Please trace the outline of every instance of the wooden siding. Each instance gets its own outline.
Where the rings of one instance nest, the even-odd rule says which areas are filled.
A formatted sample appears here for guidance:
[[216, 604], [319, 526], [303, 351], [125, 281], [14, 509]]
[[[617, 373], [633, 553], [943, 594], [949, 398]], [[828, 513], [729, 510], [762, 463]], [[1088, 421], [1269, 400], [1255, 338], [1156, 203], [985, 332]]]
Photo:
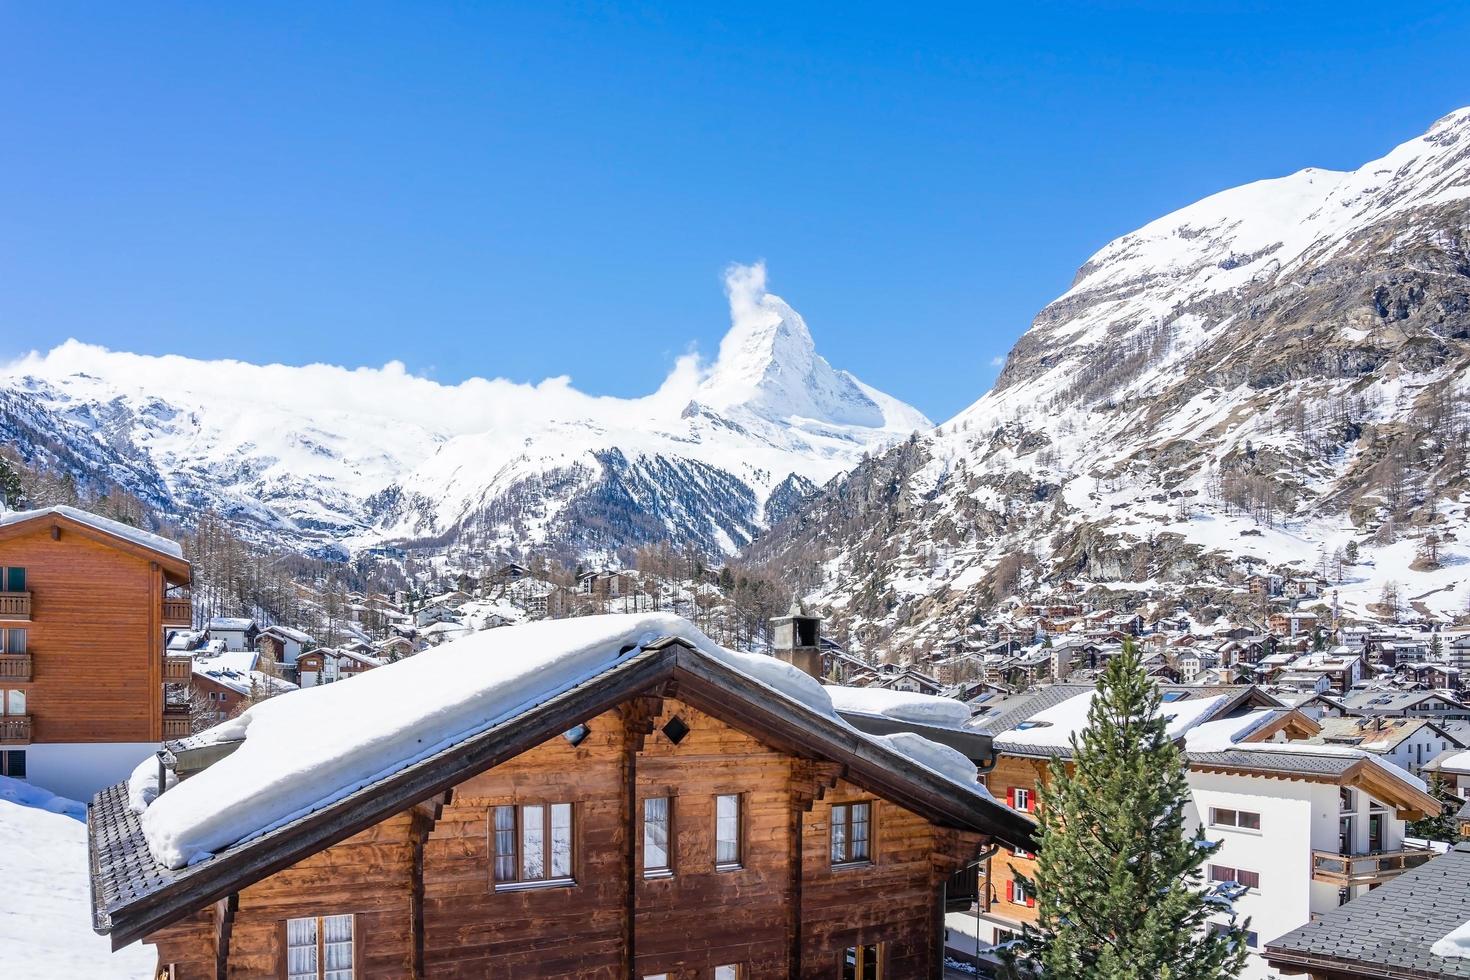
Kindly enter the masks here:
[[[941, 883], [983, 844], [979, 835], [946, 830], [841, 780], [838, 767], [787, 755], [673, 697], [639, 697], [588, 721], [590, 732], [576, 747], [559, 735], [455, 787], [443, 803], [416, 807], [241, 891], [235, 907], [225, 903], [187, 923], [148, 936], [180, 979], [215, 976], [210, 950], [223, 954], [229, 978], [280, 976], [285, 918], [353, 912], [358, 916], [358, 961], [361, 977], [541, 977], [628, 978], [663, 972], [681, 980], [709, 977], [717, 965], [741, 964], [747, 977], [833, 978], [846, 945], [885, 942], [886, 980], [940, 977]], [[493, 808], [498, 805], [564, 803], [574, 805], [573, 884], [497, 889], [493, 880]], [[830, 805], [853, 800], [874, 800], [874, 852], [870, 866], [830, 868]], [[646, 879], [641, 870], [641, 800], [654, 795], [673, 798], [673, 875]], [[737, 870], [715, 868], [715, 796], [729, 793], [742, 795], [742, 862]], [[676, 715], [689, 729], [677, 744], [661, 730]]]
[[34, 742], [141, 742], [162, 738], [162, 651], [161, 598], [164, 586], [163, 570], [146, 558], [108, 545], [64, 526], [54, 538], [50, 525], [37, 525], [32, 531], [0, 538], [0, 565], [24, 567], [31, 600], [31, 618], [27, 625], [27, 652], [32, 662], [30, 681], [25, 684]]
[[[1018, 923], [1038, 924], [1038, 908], [1007, 901], [1006, 882], [1014, 880], [1018, 874], [1034, 881], [1036, 866], [1034, 860], [1018, 857], [1010, 850], [1003, 848], [988, 862], [988, 875], [982, 876], [981, 887], [987, 911]], [[996, 800], [1008, 801], [1008, 791], [1016, 787], [1030, 790], [1034, 801], [1048, 766], [1048, 761], [1002, 754], [986, 778], [987, 787]]]

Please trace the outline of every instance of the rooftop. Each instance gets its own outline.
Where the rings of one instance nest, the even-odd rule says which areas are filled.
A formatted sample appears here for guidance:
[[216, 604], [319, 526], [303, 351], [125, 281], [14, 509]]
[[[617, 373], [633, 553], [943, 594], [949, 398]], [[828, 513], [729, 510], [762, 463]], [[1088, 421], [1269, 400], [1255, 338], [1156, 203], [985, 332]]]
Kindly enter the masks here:
[[1470, 958], [1437, 956], [1430, 948], [1470, 921], [1470, 842], [1461, 842], [1446, 854], [1412, 870], [1350, 902], [1323, 913], [1319, 919], [1268, 943], [1264, 954], [1274, 967], [1332, 968], [1366, 977], [1414, 977], [1433, 978], [1470, 977]]

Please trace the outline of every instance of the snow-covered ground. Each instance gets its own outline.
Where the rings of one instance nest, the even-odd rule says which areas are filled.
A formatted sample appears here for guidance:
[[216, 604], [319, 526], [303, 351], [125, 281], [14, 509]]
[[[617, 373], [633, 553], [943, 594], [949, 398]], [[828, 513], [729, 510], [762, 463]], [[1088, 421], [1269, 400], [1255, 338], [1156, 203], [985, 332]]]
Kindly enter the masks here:
[[136, 943], [113, 954], [107, 939], [91, 931], [88, 859], [84, 804], [60, 798], [23, 781], [0, 777], [0, 892], [0, 976], [10, 980], [49, 977], [95, 980], [147, 980], [152, 977], [157, 958], [152, 947]]

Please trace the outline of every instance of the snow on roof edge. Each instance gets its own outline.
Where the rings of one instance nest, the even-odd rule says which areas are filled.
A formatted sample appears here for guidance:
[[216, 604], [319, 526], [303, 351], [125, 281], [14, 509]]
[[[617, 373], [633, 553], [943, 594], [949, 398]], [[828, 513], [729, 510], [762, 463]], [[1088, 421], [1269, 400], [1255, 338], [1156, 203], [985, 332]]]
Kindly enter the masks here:
[[65, 517], [97, 530], [179, 559], [183, 559], [183, 549], [179, 543], [165, 537], [77, 508], [66, 505], [55, 505], [48, 507], [0, 514], [0, 526], [15, 524], [52, 514]]

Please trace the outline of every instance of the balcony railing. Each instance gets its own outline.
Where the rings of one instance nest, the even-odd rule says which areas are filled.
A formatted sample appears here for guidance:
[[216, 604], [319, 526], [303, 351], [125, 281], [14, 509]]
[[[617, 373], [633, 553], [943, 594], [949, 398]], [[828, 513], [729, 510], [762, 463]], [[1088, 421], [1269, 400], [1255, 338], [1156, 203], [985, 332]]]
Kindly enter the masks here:
[[189, 627], [193, 626], [193, 617], [192, 598], [188, 595], [170, 595], [163, 599], [162, 621], [164, 625]]
[[31, 592], [0, 592], [0, 619], [17, 620], [29, 620], [31, 616]]
[[1425, 849], [1407, 848], [1402, 850], [1363, 855], [1347, 855], [1326, 851], [1313, 851], [1313, 879], [1323, 883], [1348, 886], [1380, 883], [1421, 865], [1435, 857], [1435, 852]]
[[10, 715], [0, 717], [0, 743], [8, 744], [21, 743], [29, 743], [31, 739], [31, 718], [27, 715]]
[[164, 662], [163, 678], [165, 683], [186, 683], [192, 680], [192, 672], [193, 658], [188, 656], [165, 655]]
[[191, 715], [190, 708], [187, 704], [165, 703], [162, 714], [162, 737], [167, 740], [185, 737], [191, 734]]
[[32, 657], [28, 654], [0, 654], [0, 682], [27, 682], [31, 680], [32, 674]]

